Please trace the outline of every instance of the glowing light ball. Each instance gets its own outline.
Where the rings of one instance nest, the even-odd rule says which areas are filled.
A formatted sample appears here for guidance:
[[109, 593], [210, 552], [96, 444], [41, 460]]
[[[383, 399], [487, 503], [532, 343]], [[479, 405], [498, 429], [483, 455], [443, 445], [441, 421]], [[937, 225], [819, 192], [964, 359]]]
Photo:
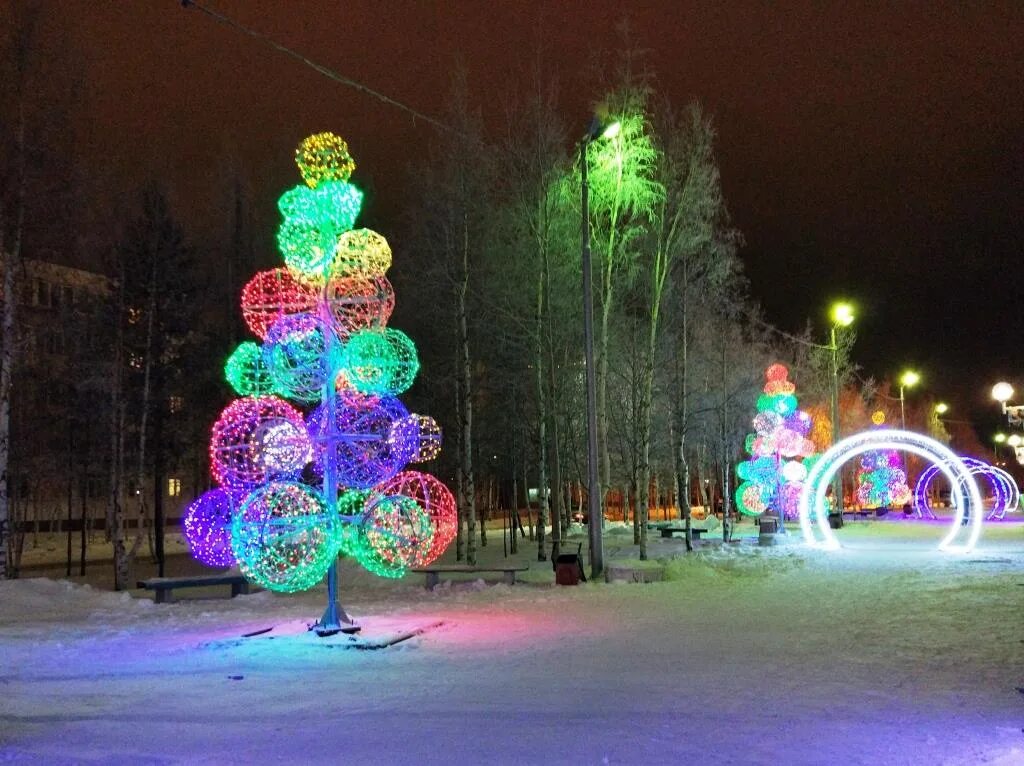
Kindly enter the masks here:
[[283, 218], [277, 234], [278, 246], [287, 265], [300, 279], [321, 282], [326, 276], [339, 246], [339, 238], [353, 226], [362, 205], [362, 192], [344, 181], [326, 181], [315, 189], [299, 186], [285, 193], [278, 202]]
[[874, 425], [878, 426], [882, 425], [885, 421], [885, 413], [879, 410], [871, 414], [871, 420]]
[[328, 280], [326, 288], [326, 298], [334, 331], [343, 341], [353, 333], [363, 329], [382, 328], [387, 324], [395, 305], [394, 289], [388, 279], [384, 275], [363, 276], [359, 275], [342, 277], [332, 275]]
[[[335, 429], [330, 438], [333, 440], [338, 481], [348, 488], [368, 489], [394, 476], [404, 467], [414, 453], [417, 445], [417, 433], [406, 430], [395, 430], [395, 424], [406, 422], [409, 417], [408, 411], [400, 401], [390, 397], [353, 399], [340, 396], [335, 398]], [[317, 442], [314, 463], [317, 473], [322, 474], [325, 447], [329, 426], [326, 404], [321, 404], [308, 417], [308, 431]]]
[[392, 261], [392, 252], [385, 238], [376, 232], [365, 228], [345, 232], [339, 237], [330, 267], [330, 274], [334, 277], [344, 277], [356, 275], [383, 275], [390, 268]]
[[339, 136], [330, 132], [322, 132], [308, 137], [301, 142], [295, 153], [295, 160], [301, 176], [309, 187], [315, 188], [324, 181], [347, 181], [356, 167], [355, 163], [349, 152], [347, 142]]
[[327, 357], [328, 334], [330, 330], [314, 315], [303, 313], [282, 317], [269, 330], [264, 348], [264, 357], [277, 390], [286, 397], [305, 402], [318, 401], [327, 378], [330, 361]]
[[314, 287], [299, 281], [285, 268], [281, 267], [257, 273], [243, 288], [241, 299], [243, 317], [250, 330], [261, 339], [266, 339], [269, 328], [280, 318], [287, 315], [313, 311], [318, 301], [318, 292]]
[[262, 347], [251, 341], [247, 341], [240, 344], [229, 357], [225, 365], [225, 378], [235, 391], [242, 396], [262, 396], [276, 393], [276, 386], [264, 359]]
[[370, 499], [360, 531], [360, 543], [355, 555], [363, 566], [381, 576], [390, 577], [400, 577], [408, 567], [415, 566], [425, 559], [431, 549], [434, 530], [429, 515], [414, 499], [398, 495], [380, 495]]
[[348, 380], [354, 388], [362, 393], [393, 396], [405, 391], [412, 385], [419, 367], [415, 345], [405, 334], [398, 330], [389, 328], [381, 330], [365, 330], [352, 334], [344, 348], [341, 359], [341, 363]]
[[436, 420], [430, 416], [411, 414], [409, 420], [414, 424], [416, 435], [416, 448], [409, 462], [421, 463], [435, 459], [441, 452], [443, 437], [442, 431]]
[[[277, 476], [300, 470], [310, 452], [310, 445], [301, 413], [285, 401], [273, 396], [247, 397], [236, 400], [224, 409], [212, 429], [210, 448], [211, 472], [217, 483], [224, 487], [249, 488], [262, 484]], [[261, 452], [268, 444], [281, 446], [284, 440], [281, 429], [291, 434], [287, 440], [291, 448], [290, 458], [281, 453], [268, 461]]]
[[437, 559], [457, 535], [458, 519], [456, 501], [449, 489], [441, 482], [430, 474], [414, 471], [404, 471], [374, 488], [372, 496], [367, 502], [371, 506], [379, 497], [402, 496], [414, 500], [429, 518], [433, 529], [433, 536], [429, 548], [419, 553], [412, 561], [412, 566], [423, 566]]
[[307, 221], [294, 221], [286, 219], [278, 228], [277, 237], [278, 248], [288, 267], [299, 280], [319, 283], [323, 278], [336, 244], [336, 233], [330, 228], [323, 230], [315, 224]]
[[191, 554], [194, 558], [208, 566], [221, 568], [234, 566], [236, 561], [231, 545], [231, 532], [232, 514], [240, 505], [239, 497], [225, 489], [213, 489], [206, 492], [189, 504], [182, 520], [183, 533]]
[[337, 549], [337, 522], [326, 512], [324, 502], [320, 494], [308, 486], [291, 482], [273, 482], [253, 491], [245, 500], [240, 510], [233, 518], [231, 534], [232, 548], [244, 575], [261, 586], [274, 591], [289, 592], [308, 589], [320, 581], [335, 558]]
[[804, 463], [796, 461], [787, 461], [782, 468], [782, 474], [787, 482], [801, 482], [806, 478], [808, 471], [807, 467]]

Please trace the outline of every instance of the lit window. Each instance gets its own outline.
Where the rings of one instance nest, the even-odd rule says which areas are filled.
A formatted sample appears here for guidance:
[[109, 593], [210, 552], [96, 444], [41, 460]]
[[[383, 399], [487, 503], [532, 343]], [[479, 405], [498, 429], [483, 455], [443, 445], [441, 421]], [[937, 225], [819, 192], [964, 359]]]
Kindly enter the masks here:
[[137, 324], [141, 318], [142, 314], [142, 310], [140, 308], [128, 307], [127, 312], [128, 320], [129, 324]]
[[142, 369], [143, 365], [143, 360], [141, 356], [133, 352], [129, 352], [129, 366], [133, 369]]
[[179, 413], [183, 408], [184, 402], [183, 397], [173, 395], [169, 397], [168, 404], [169, 413]]
[[179, 478], [170, 478], [168, 481], [168, 497], [176, 497], [180, 495], [181, 491], [181, 483]]

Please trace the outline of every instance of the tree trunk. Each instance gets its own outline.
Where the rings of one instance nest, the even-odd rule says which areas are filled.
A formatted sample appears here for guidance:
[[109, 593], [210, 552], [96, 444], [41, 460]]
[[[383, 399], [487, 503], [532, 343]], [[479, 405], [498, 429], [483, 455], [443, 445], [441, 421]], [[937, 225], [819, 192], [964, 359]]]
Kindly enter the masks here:
[[466, 556], [468, 563], [476, 565], [476, 502], [472, 455], [473, 451], [472, 426], [473, 410], [472, 381], [472, 368], [468, 333], [466, 299], [469, 275], [469, 242], [468, 219], [464, 212], [463, 217], [462, 259], [461, 280], [457, 294], [458, 300], [457, 304], [460, 347], [461, 351], [462, 437], [463, 503], [467, 520]]
[[18, 112], [14, 154], [14, 175], [16, 190], [12, 240], [10, 247], [6, 249], [7, 211], [0, 194], [0, 256], [3, 262], [3, 308], [0, 359], [0, 580], [13, 576], [7, 558], [11, 547], [10, 526], [11, 399], [13, 384], [13, 371], [16, 360], [15, 347], [17, 340], [17, 309], [16, 278], [23, 268], [22, 253], [22, 235], [24, 227], [26, 192], [25, 154], [26, 150], [26, 116], [23, 86], [25, 60], [19, 60]]
[[125, 407], [122, 396], [124, 340], [123, 318], [124, 314], [125, 269], [123, 254], [120, 261], [117, 304], [115, 314], [116, 330], [111, 388], [110, 456], [110, 481], [107, 514], [107, 534], [113, 547], [115, 591], [127, 589], [128, 571], [124, 537], [124, 513], [121, 501], [122, 492], [124, 448], [123, 437]]

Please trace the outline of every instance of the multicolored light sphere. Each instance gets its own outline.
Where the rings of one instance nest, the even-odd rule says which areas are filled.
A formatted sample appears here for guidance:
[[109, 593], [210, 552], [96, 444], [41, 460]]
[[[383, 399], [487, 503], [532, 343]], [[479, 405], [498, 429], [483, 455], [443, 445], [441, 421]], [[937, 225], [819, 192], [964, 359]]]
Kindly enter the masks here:
[[382, 328], [387, 324], [395, 305], [394, 289], [388, 279], [382, 275], [365, 276], [361, 275], [340, 277], [332, 275], [327, 282], [325, 295], [333, 328], [338, 337], [345, 341], [352, 333], [365, 329]]
[[297, 280], [288, 269], [279, 267], [257, 273], [243, 288], [241, 302], [243, 318], [250, 330], [261, 339], [265, 339], [271, 326], [282, 317], [291, 314], [312, 312], [317, 306], [319, 295], [315, 286]]
[[326, 381], [331, 362], [328, 358], [328, 334], [332, 331], [317, 317], [306, 312], [282, 317], [270, 328], [264, 347], [264, 358], [277, 390], [288, 398], [304, 402], [314, 402], [319, 400]]
[[449, 489], [441, 482], [429, 474], [416, 471], [404, 471], [375, 487], [367, 505], [372, 505], [377, 498], [389, 496], [403, 496], [415, 501], [429, 518], [433, 529], [433, 537], [429, 548], [420, 552], [410, 560], [412, 566], [425, 566], [438, 558], [457, 535], [458, 519], [456, 501]]
[[276, 385], [265, 362], [263, 350], [259, 345], [251, 341], [245, 341], [239, 345], [225, 363], [225, 377], [236, 393], [242, 396], [262, 396], [277, 393]]
[[315, 188], [325, 181], [347, 181], [356, 167], [355, 163], [349, 152], [347, 142], [332, 132], [323, 132], [306, 137], [299, 145], [295, 154], [295, 161], [301, 176], [309, 187]]
[[[212, 429], [210, 447], [211, 472], [215, 481], [223, 487], [242, 489], [255, 487], [281, 475], [299, 471], [308, 460], [311, 448], [302, 414], [295, 408], [281, 399], [273, 396], [240, 398], [224, 409]], [[267, 447], [276, 446], [280, 450], [270, 459], [261, 452]], [[285, 441], [289, 444], [290, 457], [279, 452]]]
[[352, 335], [345, 346], [341, 358], [341, 363], [350, 384], [361, 393], [385, 396], [394, 396], [405, 391], [412, 385], [419, 368], [419, 363], [415, 346], [409, 337], [399, 330], [388, 328], [380, 330], [363, 330]]
[[326, 404], [319, 405], [308, 417], [308, 430], [316, 442], [315, 467], [322, 474], [324, 447], [329, 432], [335, 448], [335, 462], [339, 484], [350, 488], [368, 489], [394, 476], [407, 464], [417, 447], [417, 434], [408, 430], [395, 430], [394, 424], [408, 422], [409, 412], [399, 400], [389, 397], [356, 399], [339, 395], [335, 400], [335, 429], [330, 433]]
[[436, 458], [441, 453], [443, 438], [441, 427], [434, 418], [425, 415], [411, 414], [409, 419], [416, 432], [416, 449], [409, 461], [416, 463], [427, 462]]
[[430, 517], [420, 504], [411, 498], [398, 495], [376, 495], [369, 501], [363, 523], [360, 528], [360, 543], [355, 554], [359, 562], [370, 571], [385, 577], [401, 577], [410, 566], [415, 566], [426, 557], [431, 549], [434, 532]]
[[207, 491], [189, 504], [182, 520], [183, 533], [191, 554], [194, 558], [210, 567], [222, 568], [234, 566], [236, 561], [231, 545], [231, 528], [233, 512], [241, 505], [239, 496], [224, 489], [219, 488]]
[[291, 592], [308, 589], [319, 582], [335, 559], [338, 545], [336, 520], [327, 512], [321, 495], [308, 486], [292, 482], [273, 482], [252, 491], [232, 520], [231, 541], [233, 552], [244, 575], [261, 586], [278, 592]]

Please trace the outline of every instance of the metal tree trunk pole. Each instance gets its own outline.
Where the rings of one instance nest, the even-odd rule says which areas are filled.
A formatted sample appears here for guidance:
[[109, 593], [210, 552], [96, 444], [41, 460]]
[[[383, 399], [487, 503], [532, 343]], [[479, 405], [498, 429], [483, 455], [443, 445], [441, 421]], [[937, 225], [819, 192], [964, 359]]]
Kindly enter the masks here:
[[588, 461], [588, 524], [591, 570], [591, 579], [596, 580], [603, 573], [603, 547], [600, 487], [598, 475], [597, 419], [596, 377], [594, 366], [594, 348], [592, 278], [589, 217], [589, 198], [587, 156], [589, 137], [581, 141], [580, 146], [582, 221], [582, 263], [587, 409]]
[[[330, 320], [330, 310], [325, 296], [321, 318], [325, 340], [325, 356], [326, 378], [323, 390], [323, 401], [325, 405], [326, 426], [321, 422], [319, 437], [323, 445], [324, 455], [323, 463], [324, 469], [323, 492], [327, 515], [335, 522], [337, 499], [337, 462], [336, 445], [338, 438], [337, 432], [335, 383], [337, 374], [335, 339]], [[338, 561], [336, 556], [327, 571], [327, 605], [322, 617], [314, 627], [318, 635], [322, 637], [333, 635], [339, 632], [357, 632], [359, 628], [340, 605], [338, 595]]]

